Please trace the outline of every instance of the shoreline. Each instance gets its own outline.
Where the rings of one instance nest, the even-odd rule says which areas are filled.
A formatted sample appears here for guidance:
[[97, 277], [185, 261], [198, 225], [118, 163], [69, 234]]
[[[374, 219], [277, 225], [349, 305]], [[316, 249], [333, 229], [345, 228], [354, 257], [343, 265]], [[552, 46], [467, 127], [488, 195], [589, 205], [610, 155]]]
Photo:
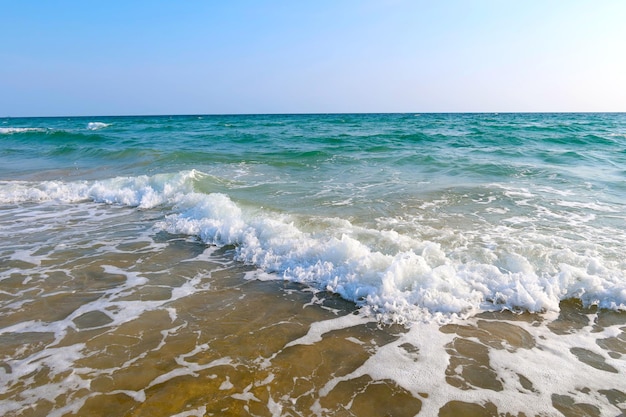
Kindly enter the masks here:
[[[155, 305], [132, 319], [117, 324], [108, 322], [102, 313], [83, 314], [73, 319], [75, 327], [55, 341], [44, 334], [3, 333], [2, 353], [4, 377], [15, 381], [3, 396], [5, 415], [20, 415], [29, 409], [31, 415], [75, 415], [193, 416], [232, 415], [377, 416], [387, 412], [395, 416], [431, 415], [460, 416], [549, 412], [550, 408], [569, 416], [589, 413], [600, 416], [608, 405], [622, 411], [626, 393], [605, 382], [626, 373], [626, 313], [583, 308], [578, 302], [563, 302], [561, 313], [550, 316], [534, 313], [488, 312], [447, 324], [415, 323], [411, 326], [387, 325], [361, 315], [354, 304], [329, 293], [313, 291], [305, 286], [282, 281], [262, 281], [245, 279], [252, 268], [229, 260], [225, 252], [201, 253], [199, 244], [172, 237], [152, 261], [162, 265], [155, 270], [142, 268], [141, 276], [151, 277], [111, 305], [138, 301]], [[5, 408], [20, 397], [26, 399], [45, 386], [60, 390], [54, 402], [41, 398], [25, 408]], [[195, 279], [195, 291], [177, 299], [175, 294]], [[72, 364], [71, 368], [50, 366], [56, 357]], [[595, 335], [578, 348], [570, 343]], [[573, 378], [584, 368], [587, 382]], [[118, 260], [119, 268], [137, 262]], [[38, 370], [27, 371], [21, 367], [37, 365]], [[35, 385], [24, 385], [24, 376], [32, 380]], [[559, 351], [559, 346], [568, 346], [569, 354]], [[7, 337], [21, 342], [7, 345]]]

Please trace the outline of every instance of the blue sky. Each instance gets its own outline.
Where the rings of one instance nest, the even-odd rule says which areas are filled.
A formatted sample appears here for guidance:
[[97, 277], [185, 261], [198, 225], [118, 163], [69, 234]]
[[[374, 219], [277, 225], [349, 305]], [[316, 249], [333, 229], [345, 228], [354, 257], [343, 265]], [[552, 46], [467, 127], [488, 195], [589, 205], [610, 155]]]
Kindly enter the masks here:
[[626, 109], [626, 0], [532, 0], [459, 0], [424, 1], [418, 0], [206, 1], [62, 1], [0, 0], [0, 116], [269, 113], [383, 112], [625, 111]]

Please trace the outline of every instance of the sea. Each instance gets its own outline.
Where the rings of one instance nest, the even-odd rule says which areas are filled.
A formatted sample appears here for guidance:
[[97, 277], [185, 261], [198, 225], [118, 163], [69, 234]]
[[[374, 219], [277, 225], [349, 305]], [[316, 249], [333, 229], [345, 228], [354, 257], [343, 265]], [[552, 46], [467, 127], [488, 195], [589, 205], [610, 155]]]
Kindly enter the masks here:
[[0, 118], [0, 415], [7, 416], [527, 416], [626, 416], [626, 113], [404, 114], [338, 114]]

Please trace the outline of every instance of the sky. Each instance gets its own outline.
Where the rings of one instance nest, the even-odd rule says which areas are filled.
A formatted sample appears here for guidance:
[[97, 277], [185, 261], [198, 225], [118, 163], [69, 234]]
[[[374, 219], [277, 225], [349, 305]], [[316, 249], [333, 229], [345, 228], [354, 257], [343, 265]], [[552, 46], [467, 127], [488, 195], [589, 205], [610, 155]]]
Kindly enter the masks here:
[[118, 0], [68, 1], [0, 0], [0, 117], [177, 114], [419, 112], [626, 112], [626, 1], [622, 0], [360, 0], [256, 0], [202, 1]]

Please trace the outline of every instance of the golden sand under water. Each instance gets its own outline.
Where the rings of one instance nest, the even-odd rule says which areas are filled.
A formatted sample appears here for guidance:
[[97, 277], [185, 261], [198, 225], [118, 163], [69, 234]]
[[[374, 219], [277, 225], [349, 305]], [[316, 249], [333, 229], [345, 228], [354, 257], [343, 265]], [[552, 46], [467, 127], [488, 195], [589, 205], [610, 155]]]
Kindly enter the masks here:
[[[111, 326], [112, 318], [103, 311], [90, 309], [72, 319], [73, 325], [60, 336], [51, 332], [7, 332], [0, 334], [0, 378], [8, 389], [0, 394], [6, 416], [45, 416], [54, 415], [103, 416], [413, 416], [437, 410], [439, 416], [472, 416], [527, 415], [522, 412], [510, 415], [498, 408], [509, 385], [491, 364], [497, 352], [508, 353], [546, 351], [545, 331], [557, 338], [584, 330], [598, 333], [607, 327], [618, 327], [622, 333], [596, 340], [605, 356], [583, 347], [569, 349], [580, 365], [580, 392], [591, 391], [584, 382], [587, 369], [612, 374], [623, 372], [626, 349], [626, 313], [589, 310], [574, 302], [563, 302], [561, 313], [554, 321], [537, 314], [485, 313], [470, 319], [438, 326], [438, 332], [447, 342], [429, 352], [422, 352], [430, 341], [422, 340], [419, 345], [404, 338], [411, 329], [398, 325], [387, 325], [359, 316], [356, 307], [332, 294], [316, 293], [296, 284], [243, 279], [247, 266], [193, 260], [201, 249], [197, 243], [173, 239], [158, 253], [142, 252], [140, 246], [125, 254], [111, 254], [106, 257], [58, 261], [62, 268], [51, 268], [45, 280], [30, 288], [25, 277], [17, 274], [2, 282], [5, 298], [22, 291], [34, 291], [46, 296], [32, 296], [21, 308], [1, 313], [0, 324], [3, 329], [30, 320], [59, 321], [89, 302], [111, 295], [106, 292], [129, 277], [106, 272], [105, 264], [132, 271], [138, 267], [149, 282], [116, 294], [116, 303], [106, 307], [111, 311], [122, 305], [143, 302], [142, 310], [119, 325]], [[546, 415], [589, 416], [626, 413], [626, 384], [592, 393], [612, 406], [611, 410], [577, 400], [576, 396], [558, 392], [550, 395], [550, 402], [540, 405]], [[389, 345], [404, 360], [404, 372], [422, 381], [415, 386], [428, 387], [429, 378], [433, 381], [432, 389], [412, 390], [394, 380], [358, 371]], [[532, 374], [517, 373], [515, 384], [531, 403], [543, 397]], [[443, 359], [446, 375], [430, 375], [428, 360]], [[494, 393], [494, 401], [473, 401], [472, 392]], [[314, 337], [306, 338], [319, 323], [334, 323]], [[184, 295], [186, 281], [199, 280], [194, 291]], [[439, 379], [449, 386], [443, 392], [457, 394], [443, 399]], [[610, 363], [622, 363], [620, 370]]]

